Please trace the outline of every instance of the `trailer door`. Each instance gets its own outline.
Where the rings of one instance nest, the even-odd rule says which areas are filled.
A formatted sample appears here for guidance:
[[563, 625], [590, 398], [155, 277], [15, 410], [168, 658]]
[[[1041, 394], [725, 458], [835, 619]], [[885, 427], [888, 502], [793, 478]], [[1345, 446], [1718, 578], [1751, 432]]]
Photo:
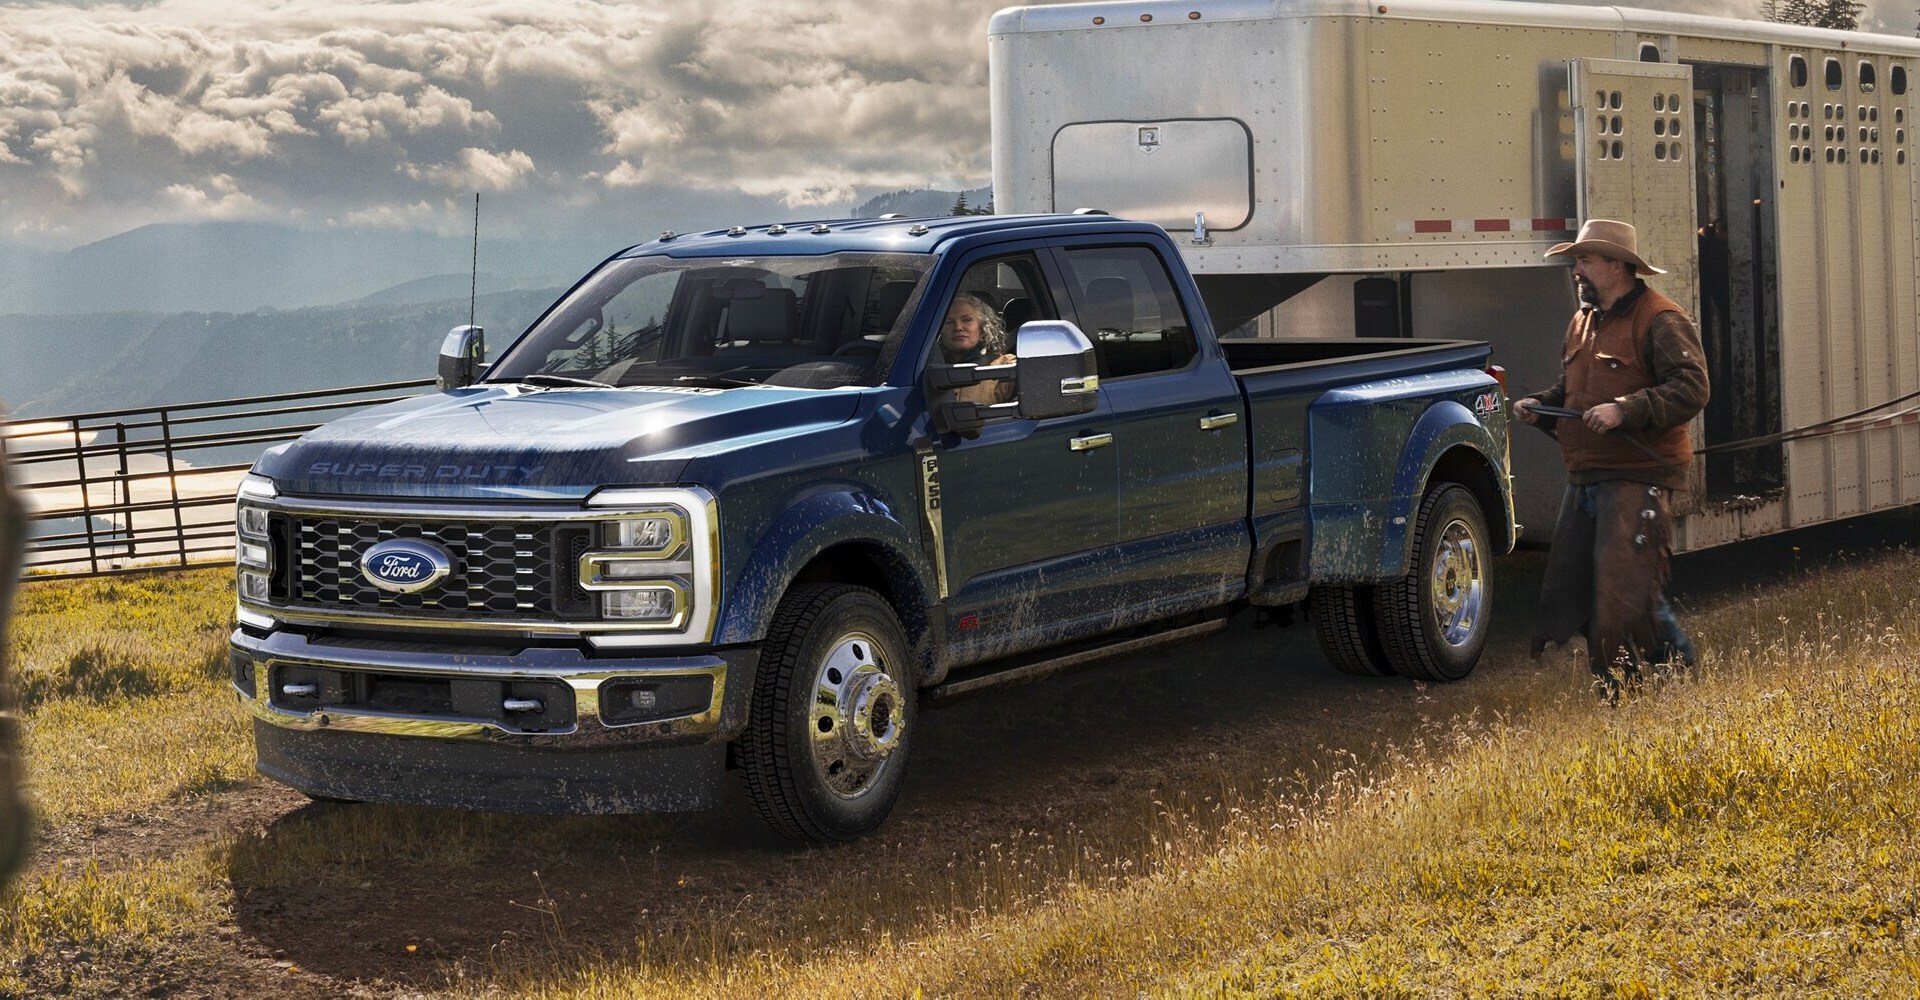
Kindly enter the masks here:
[[[1578, 212], [1581, 219], [1604, 218], [1629, 222], [1636, 227], [1640, 256], [1669, 273], [1652, 278], [1650, 283], [1697, 318], [1697, 250], [1692, 67], [1686, 65], [1580, 58], [1571, 63], [1570, 88], [1575, 123]], [[1691, 501], [1676, 496], [1675, 515], [1699, 509], [1697, 494]], [[1700, 469], [1696, 468], [1694, 482], [1702, 482]]]
[[1659, 290], [1697, 316], [1695, 255], [1697, 251], [1693, 159], [1692, 69], [1685, 65], [1582, 58], [1572, 63], [1571, 88], [1577, 147], [1578, 212], [1581, 219], [1604, 218], [1628, 222], [1636, 227], [1641, 257], [1671, 272], [1654, 279]]

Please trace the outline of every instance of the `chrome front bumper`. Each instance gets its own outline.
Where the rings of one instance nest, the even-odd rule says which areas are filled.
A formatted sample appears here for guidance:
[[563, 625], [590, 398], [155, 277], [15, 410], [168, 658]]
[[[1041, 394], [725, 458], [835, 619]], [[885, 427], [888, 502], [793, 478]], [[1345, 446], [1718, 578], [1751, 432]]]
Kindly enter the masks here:
[[684, 655], [623, 658], [590, 657], [577, 648], [535, 646], [516, 651], [422, 643], [311, 640], [295, 632], [262, 634], [236, 629], [230, 640], [230, 677], [241, 700], [256, 720], [284, 730], [333, 731], [556, 749], [583, 749], [726, 742], [741, 731], [758, 650], [747, 648]]

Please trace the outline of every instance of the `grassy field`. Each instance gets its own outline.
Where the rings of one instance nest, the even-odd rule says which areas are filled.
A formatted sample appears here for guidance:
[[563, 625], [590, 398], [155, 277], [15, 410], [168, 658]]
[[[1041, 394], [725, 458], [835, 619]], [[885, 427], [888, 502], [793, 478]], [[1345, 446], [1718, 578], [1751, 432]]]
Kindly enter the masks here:
[[[557, 889], [514, 903], [548, 921], [539, 937], [490, 961], [439, 969], [436, 988], [458, 995], [558, 997], [811, 996], [1695, 996], [1909, 995], [1920, 976], [1920, 713], [1920, 556], [1907, 550], [1809, 570], [1784, 587], [1733, 593], [1689, 610], [1707, 656], [1696, 676], [1660, 679], [1616, 709], [1603, 706], [1564, 668], [1500, 667], [1498, 695], [1464, 684], [1419, 691], [1416, 717], [1385, 739], [1311, 755], [1280, 779], [1223, 773], [1214, 785], [1161, 796], [1124, 831], [1071, 825], [1002, 838], [942, 869], [909, 854], [882, 879], [857, 880], [858, 856], [844, 850], [771, 854], [761, 868], [817, 867], [857, 891], [801, 891], [754, 904], [757, 883], [626, 938], [585, 935]], [[13, 660], [24, 696], [29, 779], [50, 838], [181, 802], [257, 795], [247, 729], [222, 680], [229, 575], [213, 570], [106, 582], [30, 584], [21, 591]], [[44, 855], [0, 911], [0, 994], [146, 995], [125, 970], [225, 946], [239, 897], [308, 884], [349, 896], [389, 873], [393, 857], [437, 873], [489, 868], [488, 845], [511, 844], [546, 871], [636, 828], [393, 809], [323, 812], [261, 847], [250, 833], [219, 833], [131, 866]], [[287, 996], [356, 989], [373, 996], [409, 993], [388, 983], [290, 980]]]

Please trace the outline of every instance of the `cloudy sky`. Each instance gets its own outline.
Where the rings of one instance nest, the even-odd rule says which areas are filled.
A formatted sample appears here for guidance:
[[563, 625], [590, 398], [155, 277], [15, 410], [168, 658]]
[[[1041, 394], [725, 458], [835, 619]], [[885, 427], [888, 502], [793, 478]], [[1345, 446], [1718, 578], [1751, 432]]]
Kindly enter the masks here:
[[[215, 218], [283, 220], [313, 227], [387, 227], [465, 233], [477, 190], [495, 232], [528, 234], [573, 219], [632, 219], [639, 228], [686, 228], [845, 211], [867, 195], [899, 188], [972, 188], [989, 181], [985, 25], [1002, 0], [643, 0], [603, 4], [584, 0], [164, 0], [131, 4], [0, 1], [0, 240], [60, 250], [153, 222]], [[1912, 34], [1912, 0], [1876, 0], [1868, 15], [1893, 34]], [[1666, 0], [1641, 5], [1738, 14], [1758, 2]]]

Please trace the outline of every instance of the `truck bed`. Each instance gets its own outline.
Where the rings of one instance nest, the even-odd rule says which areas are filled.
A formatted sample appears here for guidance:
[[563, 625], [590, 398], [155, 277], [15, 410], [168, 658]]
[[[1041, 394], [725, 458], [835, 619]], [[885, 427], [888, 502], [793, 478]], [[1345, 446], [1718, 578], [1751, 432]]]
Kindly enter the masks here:
[[[1222, 338], [1219, 343], [1232, 371], [1241, 376], [1255, 376], [1279, 369], [1303, 369], [1328, 366], [1343, 366], [1342, 381], [1362, 381], [1483, 365], [1488, 349], [1484, 342], [1446, 339], [1372, 338], [1330, 338]], [[1354, 369], [1345, 367], [1362, 360], [1369, 363]]]

